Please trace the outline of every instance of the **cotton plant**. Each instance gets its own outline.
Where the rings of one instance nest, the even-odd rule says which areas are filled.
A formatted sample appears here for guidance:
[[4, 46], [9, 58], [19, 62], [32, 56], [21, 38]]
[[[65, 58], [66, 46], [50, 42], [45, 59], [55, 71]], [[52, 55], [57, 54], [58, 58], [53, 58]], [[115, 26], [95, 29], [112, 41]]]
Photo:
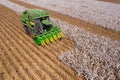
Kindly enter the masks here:
[[[58, 58], [60, 60], [65, 64], [66, 64], [74, 69], [78, 74], [78, 75], [82, 75], [88, 80], [103, 80], [110, 79], [115, 80], [120, 78], [119, 76], [120, 72], [120, 63], [119, 61], [120, 57], [119, 52], [120, 54], [120, 43], [118, 41], [114, 41], [108, 38], [106, 38], [102, 36], [95, 35], [89, 32], [87, 32], [83, 29], [77, 27], [66, 23], [64, 22], [59, 21], [60, 26], [64, 29], [65, 26], [65, 31], [68, 36], [69, 36], [70, 39], [75, 41], [76, 45], [75, 44], [75, 49], [67, 52], [65, 52], [59, 55]], [[70, 35], [67, 34], [72, 34]]]

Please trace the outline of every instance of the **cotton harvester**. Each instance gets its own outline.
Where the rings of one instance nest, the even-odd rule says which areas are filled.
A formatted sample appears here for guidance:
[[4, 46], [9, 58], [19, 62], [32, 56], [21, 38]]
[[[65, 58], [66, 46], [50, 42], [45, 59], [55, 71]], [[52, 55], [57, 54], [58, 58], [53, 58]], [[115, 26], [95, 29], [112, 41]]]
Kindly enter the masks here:
[[29, 9], [31, 10], [26, 10], [22, 12], [22, 21], [24, 25], [24, 28], [27, 33], [32, 36], [36, 44], [37, 43], [39, 45], [46, 46], [44, 45], [51, 43], [49, 42], [53, 42], [57, 40], [61, 40], [62, 39], [64, 35], [60, 28], [56, 25], [53, 24], [49, 17], [50, 15], [48, 11], [46, 11], [35, 9]]

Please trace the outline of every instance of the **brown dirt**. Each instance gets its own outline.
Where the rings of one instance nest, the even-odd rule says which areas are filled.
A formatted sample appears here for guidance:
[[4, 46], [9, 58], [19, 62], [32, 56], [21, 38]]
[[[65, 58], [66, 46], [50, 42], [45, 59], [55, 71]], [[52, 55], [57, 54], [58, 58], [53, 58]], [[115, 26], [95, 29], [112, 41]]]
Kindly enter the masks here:
[[120, 4], [120, 0], [98, 0], [101, 1], [108, 2]]
[[23, 26], [20, 20], [20, 15], [17, 14], [11, 10], [1, 5], [0, 6], [0, 11], [1, 9], [0, 16], [0, 80], [40, 80], [82, 80], [77, 74], [77, 73], [67, 66], [66, 66], [56, 58], [62, 52], [72, 49], [74, 46], [74, 45], [73, 41], [69, 40], [70, 39], [65, 38], [61, 41], [57, 41], [46, 46], [45, 47], [39, 46], [36, 44], [34, 42], [32, 38], [26, 34], [22, 26]]
[[[61, 19], [59, 20], [64, 21], [70, 24], [78, 26], [85, 29], [87, 31], [89, 31], [93, 33], [107, 37], [113, 39], [111, 40], [115, 40], [120, 41], [120, 32], [116, 32], [110, 29], [103, 28], [103, 27], [98, 25], [92, 24], [89, 23], [78, 19], [73, 18], [67, 15], [62, 14], [54, 11], [49, 10], [51, 14], [52, 17], [54, 18]], [[9, 0], [20, 5], [24, 6], [28, 8], [32, 8], [30, 9], [34, 8], [37, 8], [45, 10], [44, 8], [40, 8], [40, 7], [29, 4], [16, 0]]]

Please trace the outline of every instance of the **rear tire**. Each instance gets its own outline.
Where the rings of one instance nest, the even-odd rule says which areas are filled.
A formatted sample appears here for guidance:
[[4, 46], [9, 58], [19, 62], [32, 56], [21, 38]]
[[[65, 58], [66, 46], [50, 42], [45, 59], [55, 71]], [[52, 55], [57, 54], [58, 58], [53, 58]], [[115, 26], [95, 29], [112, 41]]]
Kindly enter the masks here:
[[29, 33], [30, 35], [28, 27], [25, 25], [24, 24], [24, 29], [28, 35]]
[[28, 26], [24, 25], [24, 28], [27, 34], [31, 36], [35, 35], [34, 34], [34, 31], [29, 28]]

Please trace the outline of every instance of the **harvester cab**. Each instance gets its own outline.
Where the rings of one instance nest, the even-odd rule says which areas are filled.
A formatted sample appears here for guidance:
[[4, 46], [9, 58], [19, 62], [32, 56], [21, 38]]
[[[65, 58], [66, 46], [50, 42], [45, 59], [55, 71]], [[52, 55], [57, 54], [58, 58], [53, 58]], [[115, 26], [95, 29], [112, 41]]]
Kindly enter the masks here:
[[49, 17], [49, 13], [50, 12], [41, 10], [35, 9], [31, 9], [29, 10], [25, 10], [22, 14], [22, 20], [24, 27], [25, 31], [33, 37], [35, 42], [39, 45], [45, 46], [45, 45], [50, 43], [51, 42], [55, 42], [53, 41], [60, 39], [58, 40], [62, 39], [62, 38], [64, 35], [60, 28], [57, 27], [59, 26], [54, 25], [50, 19]]

